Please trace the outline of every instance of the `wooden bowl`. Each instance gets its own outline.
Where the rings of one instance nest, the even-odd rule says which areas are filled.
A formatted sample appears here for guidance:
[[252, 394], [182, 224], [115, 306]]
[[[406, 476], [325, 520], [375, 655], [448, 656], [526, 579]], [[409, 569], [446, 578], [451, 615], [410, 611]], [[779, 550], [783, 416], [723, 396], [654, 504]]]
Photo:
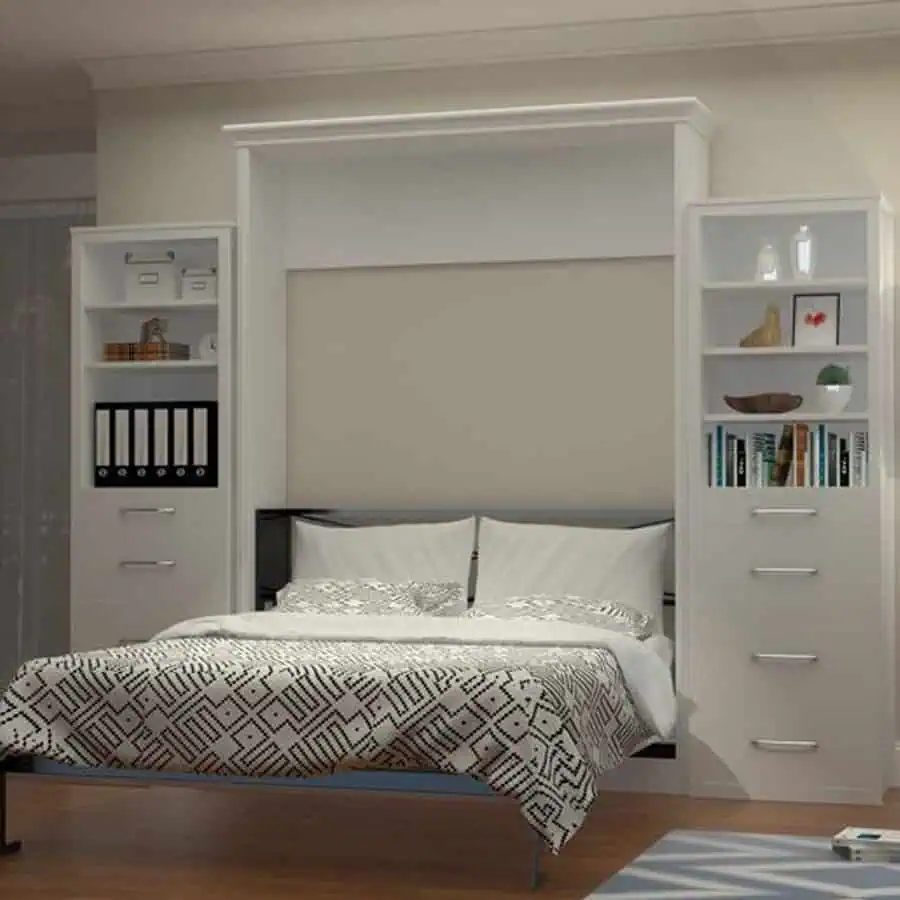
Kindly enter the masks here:
[[788, 393], [763, 393], [754, 395], [738, 396], [724, 396], [725, 403], [734, 411], [744, 414], [784, 414], [797, 409], [803, 402], [802, 396]]

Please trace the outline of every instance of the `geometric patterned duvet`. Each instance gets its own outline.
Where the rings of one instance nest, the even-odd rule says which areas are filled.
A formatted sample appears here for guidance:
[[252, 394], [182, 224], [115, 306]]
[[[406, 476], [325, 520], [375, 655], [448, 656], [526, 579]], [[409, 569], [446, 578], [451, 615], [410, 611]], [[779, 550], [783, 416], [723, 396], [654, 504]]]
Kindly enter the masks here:
[[603, 648], [431, 645], [357, 641], [235, 639], [227, 637], [187, 637], [32, 661], [23, 665], [0, 700], [0, 756], [30, 754], [69, 764], [229, 775], [311, 777], [349, 769], [413, 769], [468, 774], [518, 802], [524, 818], [556, 853], [580, 828], [595, 797], [600, 776], [658, 737], [637, 711], [614, 654]]

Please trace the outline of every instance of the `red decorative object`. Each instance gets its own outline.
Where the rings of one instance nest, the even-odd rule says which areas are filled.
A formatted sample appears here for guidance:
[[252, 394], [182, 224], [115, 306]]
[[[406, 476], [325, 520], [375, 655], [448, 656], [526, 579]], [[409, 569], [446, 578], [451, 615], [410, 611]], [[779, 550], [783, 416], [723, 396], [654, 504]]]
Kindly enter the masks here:
[[793, 295], [792, 306], [792, 324], [791, 345], [811, 348], [820, 348], [833, 347], [840, 344], [841, 298], [840, 293], [799, 293]]

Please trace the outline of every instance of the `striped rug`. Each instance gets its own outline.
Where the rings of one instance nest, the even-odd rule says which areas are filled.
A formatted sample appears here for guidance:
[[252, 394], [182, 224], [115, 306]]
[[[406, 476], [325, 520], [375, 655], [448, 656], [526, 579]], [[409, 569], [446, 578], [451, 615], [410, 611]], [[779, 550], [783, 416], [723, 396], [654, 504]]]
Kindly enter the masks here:
[[632, 900], [707, 900], [711, 898], [740, 898], [747, 900], [900, 900], [900, 865], [848, 862], [840, 859], [832, 852], [829, 839], [787, 836], [686, 830], [670, 832], [631, 864], [588, 896], [602, 900], [625, 898]]

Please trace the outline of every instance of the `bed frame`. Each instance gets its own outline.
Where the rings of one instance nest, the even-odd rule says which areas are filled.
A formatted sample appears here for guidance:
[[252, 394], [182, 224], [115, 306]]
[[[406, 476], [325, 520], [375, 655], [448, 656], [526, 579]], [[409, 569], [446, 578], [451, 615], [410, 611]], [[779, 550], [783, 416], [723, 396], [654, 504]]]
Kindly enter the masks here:
[[[261, 611], [274, 608], [278, 590], [290, 580], [293, 554], [292, 521], [298, 518], [336, 528], [360, 527], [368, 525], [450, 521], [471, 515], [486, 516], [511, 521], [603, 528], [635, 528], [675, 521], [671, 512], [633, 511], [563, 511], [555, 512], [519, 510], [400, 511], [342, 510], [284, 508], [257, 510], [255, 527], [256, 547], [256, 564], [254, 609]], [[7, 822], [7, 773], [31, 773], [35, 771], [35, 757], [19, 756], [0, 761], [0, 856], [14, 855], [22, 849], [22, 841], [9, 840]], [[676, 759], [677, 751], [675, 742], [661, 742], [639, 751], [634, 757], [661, 759]], [[537, 888], [542, 881], [541, 862], [543, 841], [535, 835], [530, 877], [531, 889]], [[395, 781], [406, 776], [439, 775], [444, 778], [472, 781], [471, 776], [440, 772], [417, 772], [392, 772]], [[471, 605], [478, 557], [477, 547], [473, 554], [472, 580], [469, 586], [469, 601]], [[667, 591], [663, 599], [665, 606], [675, 606], [675, 594]], [[386, 774], [382, 772], [357, 772], [356, 775], [376, 777]], [[329, 777], [315, 779], [316, 786], [328, 786]], [[393, 791], [401, 792], [405, 789], [398, 785]], [[298, 784], [303, 784], [307, 779], [298, 779]], [[444, 792], [431, 790], [431, 794]]]

